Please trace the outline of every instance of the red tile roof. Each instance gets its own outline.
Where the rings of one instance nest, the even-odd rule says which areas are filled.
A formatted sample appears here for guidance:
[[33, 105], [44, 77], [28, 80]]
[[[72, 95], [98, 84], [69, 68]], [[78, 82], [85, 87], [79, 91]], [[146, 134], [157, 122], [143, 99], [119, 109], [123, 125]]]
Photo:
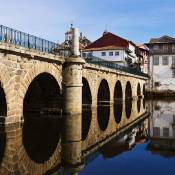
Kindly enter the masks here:
[[129, 45], [128, 41], [127, 40], [120, 37], [109, 32], [105, 33], [104, 32], [103, 36], [98, 39], [86, 47], [85, 47], [84, 51], [89, 50], [98, 50], [105, 49], [103, 50], [120, 49], [118, 48], [123, 49], [121, 48], [127, 49]]

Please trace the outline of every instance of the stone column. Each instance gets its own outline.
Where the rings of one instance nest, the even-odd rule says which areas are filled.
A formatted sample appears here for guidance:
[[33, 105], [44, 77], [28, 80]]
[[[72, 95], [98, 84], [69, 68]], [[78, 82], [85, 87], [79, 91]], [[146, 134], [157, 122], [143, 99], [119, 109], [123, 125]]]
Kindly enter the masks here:
[[81, 163], [81, 135], [82, 105], [82, 67], [85, 62], [82, 58], [78, 57], [74, 57], [72, 58], [67, 58], [63, 66], [63, 110], [62, 141], [62, 161], [64, 166], [66, 165], [73, 166], [80, 165]]

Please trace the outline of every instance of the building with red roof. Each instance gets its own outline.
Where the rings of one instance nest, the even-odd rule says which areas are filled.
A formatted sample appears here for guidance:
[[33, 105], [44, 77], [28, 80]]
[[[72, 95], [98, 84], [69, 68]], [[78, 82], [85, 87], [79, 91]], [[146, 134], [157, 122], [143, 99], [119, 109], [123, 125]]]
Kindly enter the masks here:
[[82, 57], [88, 57], [92, 56], [111, 61], [118, 64], [126, 66], [135, 66], [138, 61], [138, 58], [136, 54], [136, 50], [139, 48], [134, 43], [116, 35], [112, 33], [108, 32], [104, 32], [102, 36], [98, 39], [86, 47], [82, 50]]

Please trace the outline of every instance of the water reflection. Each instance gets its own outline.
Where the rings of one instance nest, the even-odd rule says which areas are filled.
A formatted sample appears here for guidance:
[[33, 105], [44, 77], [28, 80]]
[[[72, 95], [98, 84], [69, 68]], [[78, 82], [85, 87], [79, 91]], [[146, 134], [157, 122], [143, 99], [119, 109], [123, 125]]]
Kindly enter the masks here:
[[85, 140], [89, 132], [90, 127], [92, 119], [92, 111], [90, 107], [88, 106], [84, 106], [82, 112], [82, 140]]
[[6, 134], [4, 130], [5, 129], [3, 125], [0, 125], [0, 165], [1, 165], [4, 155], [6, 143]]
[[32, 160], [38, 163], [42, 163], [46, 161], [51, 157], [55, 150], [57, 146], [60, 139], [61, 125], [60, 117], [59, 116], [49, 115], [43, 115], [35, 113], [30, 114], [30, 113], [25, 115], [25, 117], [23, 129], [23, 143], [27, 153], [31, 159]]
[[126, 99], [125, 102], [125, 107], [126, 117], [129, 119], [131, 115], [132, 107], [133, 100], [131, 99]]
[[148, 124], [147, 126], [148, 121], [145, 119], [144, 119], [135, 126], [130, 127], [129, 130], [127, 130], [122, 134], [117, 137], [105, 145], [101, 148], [100, 147], [100, 151], [105, 159], [107, 158], [111, 158], [121, 154], [122, 153], [126, 151], [130, 150], [134, 147], [136, 143], [143, 143], [147, 141], [148, 131]]
[[[1, 163], [0, 174], [8, 174], [10, 170], [3, 168], [9, 165], [9, 169], [15, 174], [55, 174], [97, 174], [122, 174], [126, 175], [132, 173], [137, 175], [140, 171], [143, 174], [162, 174], [163, 171], [166, 174], [173, 174], [174, 170], [175, 156], [175, 110], [174, 108], [175, 102], [171, 101], [145, 101], [139, 98], [137, 101], [131, 100], [130, 111], [130, 117], [126, 120], [125, 112], [122, 112], [121, 120], [117, 123], [115, 121], [114, 109], [115, 105], [110, 107], [109, 121], [106, 130], [102, 131], [98, 127], [98, 109], [84, 108], [82, 116], [69, 116], [64, 121], [66, 125], [64, 126], [60, 117], [52, 115], [36, 114], [25, 115], [24, 125], [8, 127], [4, 125], [4, 129], [1, 125], [0, 140], [0, 159]], [[164, 164], [165, 162], [167, 169], [162, 166], [157, 167], [157, 164]], [[77, 127], [75, 122], [80, 122], [83, 127]], [[70, 160], [70, 164], [65, 165], [63, 160]], [[125, 109], [123, 104], [123, 111], [128, 110]], [[61, 140], [65, 138], [68, 140]], [[151, 116], [147, 113], [150, 112]], [[62, 153], [64, 149], [64, 155]], [[150, 110], [147, 112], [146, 109]]]
[[152, 115], [150, 122], [150, 144], [148, 145], [148, 149], [150, 150], [152, 154], [158, 154], [164, 157], [170, 157], [175, 156], [175, 110], [174, 105], [175, 107], [175, 102], [173, 101], [152, 101], [150, 102], [152, 107], [151, 109]]

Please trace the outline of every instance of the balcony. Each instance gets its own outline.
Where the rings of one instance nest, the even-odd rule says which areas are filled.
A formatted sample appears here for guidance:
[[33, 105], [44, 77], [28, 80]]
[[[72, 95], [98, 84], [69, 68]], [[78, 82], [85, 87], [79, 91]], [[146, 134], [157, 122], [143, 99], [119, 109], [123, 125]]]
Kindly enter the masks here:
[[153, 54], [175, 54], [175, 50], [173, 49], [165, 50], [160, 49], [156, 50], [150, 50], [150, 53]]

